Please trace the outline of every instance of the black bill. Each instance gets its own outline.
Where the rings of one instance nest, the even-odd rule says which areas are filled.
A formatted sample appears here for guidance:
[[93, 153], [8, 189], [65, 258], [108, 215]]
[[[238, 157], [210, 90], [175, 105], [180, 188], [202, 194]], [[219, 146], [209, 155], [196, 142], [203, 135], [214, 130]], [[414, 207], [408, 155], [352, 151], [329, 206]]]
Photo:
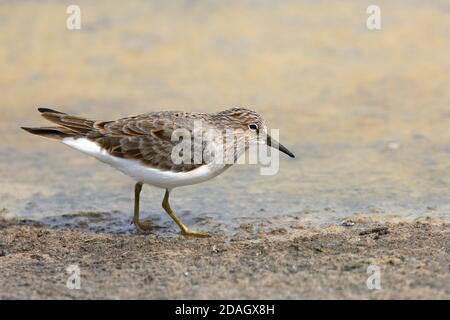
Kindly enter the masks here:
[[293, 158], [296, 156], [280, 143], [274, 139], [269, 135], [267, 135], [267, 139], [266, 141], [267, 145], [273, 148], [277, 149], [282, 152]]

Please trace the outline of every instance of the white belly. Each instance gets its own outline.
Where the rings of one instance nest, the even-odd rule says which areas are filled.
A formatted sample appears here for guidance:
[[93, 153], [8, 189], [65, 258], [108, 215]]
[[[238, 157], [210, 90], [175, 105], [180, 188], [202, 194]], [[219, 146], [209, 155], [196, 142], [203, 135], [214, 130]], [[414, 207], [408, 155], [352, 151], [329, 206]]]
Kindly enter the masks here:
[[103, 149], [96, 143], [85, 138], [65, 138], [61, 141], [67, 145], [82, 152], [92, 156], [101, 161], [110, 165], [138, 181], [158, 187], [168, 189], [172, 189], [176, 187], [194, 184], [206, 181], [213, 178], [226, 170], [230, 166], [219, 165], [211, 163], [187, 172], [179, 172], [163, 171], [158, 169], [146, 167], [140, 161], [120, 158], [110, 155], [107, 151]]

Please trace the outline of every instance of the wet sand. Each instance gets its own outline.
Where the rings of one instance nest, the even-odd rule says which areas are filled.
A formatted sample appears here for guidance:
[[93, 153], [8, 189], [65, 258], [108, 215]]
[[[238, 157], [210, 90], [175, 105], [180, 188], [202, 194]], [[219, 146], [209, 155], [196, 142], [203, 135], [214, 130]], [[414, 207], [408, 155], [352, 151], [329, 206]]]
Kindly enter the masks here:
[[[257, 226], [243, 224], [232, 237], [224, 236], [216, 228], [211, 238], [187, 240], [173, 232], [162, 235], [119, 234], [89, 231], [84, 228], [51, 228], [45, 224], [27, 221], [0, 220], [0, 299], [98, 298], [105, 299], [394, 299], [450, 299], [449, 249], [450, 237], [449, 224], [431, 219], [424, 219], [414, 222], [381, 223], [364, 218], [323, 228], [308, 227], [292, 217], [278, 217], [285, 220], [286, 228], [274, 228], [270, 221]], [[80, 289], [68, 289], [66, 268], [73, 264], [79, 266], [81, 275]], [[369, 290], [366, 284], [369, 266], [379, 266], [381, 290]]]

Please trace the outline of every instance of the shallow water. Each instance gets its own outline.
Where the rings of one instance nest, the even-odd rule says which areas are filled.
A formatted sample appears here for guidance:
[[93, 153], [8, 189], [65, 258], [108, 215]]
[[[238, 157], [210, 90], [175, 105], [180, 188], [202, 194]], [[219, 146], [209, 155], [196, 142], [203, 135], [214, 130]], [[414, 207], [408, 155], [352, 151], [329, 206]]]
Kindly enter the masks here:
[[[172, 196], [172, 207], [188, 225], [223, 224], [224, 230], [282, 215], [297, 217], [303, 223], [318, 225], [338, 222], [357, 214], [399, 219], [413, 219], [424, 216], [450, 217], [450, 59], [450, 5], [445, 0], [428, 4], [417, 1], [379, 1], [383, 16], [383, 30], [372, 32], [365, 29], [366, 7], [357, 1], [336, 4], [304, 1], [240, 1], [203, 3], [195, 1], [172, 3], [138, 1], [125, 5], [119, 1], [80, 2], [82, 13], [82, 29], [71, 32], [65, 28], [66, 7], [57, 1], [27, 2], [2, 1], [0, 5], [0, 111], [0, 133], [2, 137], [0, 156], [0, 210], [4, 216], [30, 218], [56, 225], [76, 226], [86, 224], [118, 232], [129, 232], [132, 207], [133, 181], [110, 168], [60, 144], [27, 134], [17, 128], [21, 125], [45, 125], [34, 107], [46, 106], [99, 119], [111, 119], [137, 113], [166, 109], [211, 112], [234, 106], [245, 106], [261, 112], [272, 128], [280, 128], [280, 141], [297, 155], [296, 159], [281, 157], [279, 174], [272, 176], [260, 176], [257, 166], [237, 166], [205, 184], [176, 189]], [[161, 209], [162, 190], [144, 186], [142, 210], [155, 224], [175, 229]]]

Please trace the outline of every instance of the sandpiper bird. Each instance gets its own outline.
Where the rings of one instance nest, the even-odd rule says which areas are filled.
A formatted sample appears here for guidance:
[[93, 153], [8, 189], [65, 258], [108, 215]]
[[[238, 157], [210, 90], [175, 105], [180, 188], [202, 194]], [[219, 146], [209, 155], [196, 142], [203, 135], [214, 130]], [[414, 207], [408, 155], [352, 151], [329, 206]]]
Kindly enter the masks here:
[[[183, 235], [188, 236], [205, 237], [209, 234], [188, 229], [172, 210], [169, 204], [169, 195], [171, 190], [177, 187], [199, 183], [211, 179], [224, 171], [253, 144], [266, 144], [285, 153], [291, 157], [295, 156], [282, 145], [268, 135], [266, 123], [258, 113], [244, 108], [234, 108], [215, 113], [192, 113], [177, 111], [170, 111], [152, 112], [111, 121], [97, 121], [71, 115], [46, 108], [38, 108], [43, 117], [58, 125], [52, 127], [22, 128], [30, 133], [58, 140], [67, 145], [114, 167], [136, 180], [135, 189], [134, 216], [132, 221], [138, 230], [145, 231], [150, 229], [150, 224], [139, 220], [139, 203], [140, 193], [144, 183], [165, 189], [162, 206], [179, 227]], [[215, 161], [173, 161], [173, 148], [178, 144], [177, 139], [173, 139], [174, 133], [181, 129], [195, 135], [195, 125], [200, 121], [203, 126], [200, 132], [204, 132], [208, 128], [214, 128], [222, 134], [231, 130], [237, 138], [230, 146], [235, 151], [232, 155], [232, 161], [219, 162]], [[206, 139], [200, 143], [201, 152], [217, 145], [217, 139]], [[236, 141], [244, 141], [240, 148], [236, 148]], [[195, 156], [194, 152], [188, 160]]]

